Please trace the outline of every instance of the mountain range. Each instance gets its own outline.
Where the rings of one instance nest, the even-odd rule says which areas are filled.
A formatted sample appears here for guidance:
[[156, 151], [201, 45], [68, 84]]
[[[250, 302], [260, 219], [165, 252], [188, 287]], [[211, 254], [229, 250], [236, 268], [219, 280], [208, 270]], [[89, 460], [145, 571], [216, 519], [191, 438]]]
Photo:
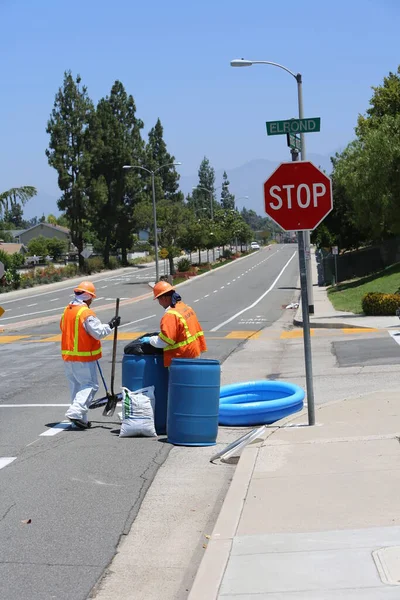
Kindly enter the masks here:
[[[253, 210], [259, 215], [264, 216], [263, 199], [263, 183], [282, 161], [273, 161], [266, 159], [254, 159], [238, 167], [226, 170], [230, 184], [229, 191], [236, 196], [236, 206], [240, 211], [244, 206], [249, 210]], [[57, 197], [40, 191], [24, 208], [24, 217], [29, 219], [35, 216], [41, 217], [43, 213], [46, 217], [50, 214], [60, 215], [60, 212], [57, 207]], [[329, 174], [332, 168], [329, 155], [311, 154], [306, 158]], [[180, 188], [186, 197], [198, 183], [198, 174], [180, 177]], [[216, 192], [216, 197], [220, 198], [220, 186], [222, 182], [223, 169], [215, 172]]]

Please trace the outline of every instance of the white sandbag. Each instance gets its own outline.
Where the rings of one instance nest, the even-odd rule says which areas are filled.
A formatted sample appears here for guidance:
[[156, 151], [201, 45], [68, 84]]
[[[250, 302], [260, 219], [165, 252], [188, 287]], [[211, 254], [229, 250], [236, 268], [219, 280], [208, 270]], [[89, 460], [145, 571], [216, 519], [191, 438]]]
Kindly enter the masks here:
[[154, 386], [151, 386], [134, 391], [131, 391], [126, 388], [122, 388], [122, 422], [119, 437], [132, 437], [139, 436], [152, 437], [157, 436], [154, 423], [154, 409], [155, 405]]

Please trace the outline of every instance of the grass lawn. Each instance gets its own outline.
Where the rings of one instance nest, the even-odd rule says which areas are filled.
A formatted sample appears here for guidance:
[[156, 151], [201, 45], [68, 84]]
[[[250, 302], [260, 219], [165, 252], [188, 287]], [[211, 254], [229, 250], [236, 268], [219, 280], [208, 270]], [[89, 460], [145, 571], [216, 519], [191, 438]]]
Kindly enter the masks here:
[[328, 296], [333, 305], [336, 310], [345, 311], [356, 313], [363, 313], [361, 302], [364, 295], [369, 292], [396, 293], [400, 291], [400, 263], [395, 264], [381, 271], [365, 277], [356, 279], [341, 283], [334, 287], [328, 288]]

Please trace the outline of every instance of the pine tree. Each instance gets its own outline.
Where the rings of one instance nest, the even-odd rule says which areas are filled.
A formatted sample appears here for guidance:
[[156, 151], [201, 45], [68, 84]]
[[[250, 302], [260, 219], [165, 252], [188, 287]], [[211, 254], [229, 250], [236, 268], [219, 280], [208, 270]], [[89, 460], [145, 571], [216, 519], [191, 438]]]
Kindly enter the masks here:
[[213, 203], [213, 214], [217, 208], [215, 200], [215, 172], [213, 167], [211, 166], [208, 158], [204, 157], [200, 165], [198, 173], [199, 181], [198, 186], [193, 190], [192, 197], [189, 204], [190, 208], [197, 214], [206, 215], [211, 219], [211, 200]]
[[235, 207], [235, 196], [229, 192], [229, 187], [230, 183], [226, 171], [224, 171], [223, 176], [223, 180], [221, 194], [221, 202], [222, 208], [229, 210], [233, 210]]
[[[179, 190], [179, 180], [180, 176], [173, 165], [175, 157], [168, 153], [166, 144], [163, 138], [163, 127], [159, 118], [154, 126], [150, 131], [148, 137], [148, 143], [146, 149], [146, 168], [153, 171], [159, 170], [155, 178], [155, 182], [156, 202], [164, 199], [182, 202], [184, 198], [182, 193]], [[151, 192], [151, 183], [148, 187]], [[166, 165], [172, 165], [168, 167], [162, 168]]]
[[141, 198], [141, 175], [138, 169], [131, 169], [127, 174], [123, 169], [123, 165], [141, 165], [143, 157], [144, 145], [141, 137], [142, 121], [136, 117], [136, 107], [133, 97], [127, 94], [122, 83], [116, 80], [109, 95], [99, 101], [90, 127], [92, 155], [92, 180], [90, 193], [92, 208], [90, 214], [96, 236], [102, 242], [104, 262], [108, 265], [111, 250], [121, 249], [123, 262], [126, 262], [127, 251], [130, 247], [135, 226], [133, 218], [133, 207]]
[[49, 165], [56, 169], [58, 176], [58, 185], [63, 194], [58, 201], [59, 210], [64, 211], [69, 223], [72, 241], [78, 250], [79, 264], [82, 268], [84, 260], [80, 253], [83, 249], [85, 235], [88, 227], [86, 220], [89, 206], [88, 199], [88, 191], [90, 175], [90, 156], [88, 140], [88, 124], [93, 111], [93, 104], [89, 97], [85, 86], [80, 87], [81, 79], [79, 75], [74, 79], [70, 71], [64, 73], [63, 85], [56, 94], [54, 106], [46, 130], [50, 137], [49, 147], [46, 151]]

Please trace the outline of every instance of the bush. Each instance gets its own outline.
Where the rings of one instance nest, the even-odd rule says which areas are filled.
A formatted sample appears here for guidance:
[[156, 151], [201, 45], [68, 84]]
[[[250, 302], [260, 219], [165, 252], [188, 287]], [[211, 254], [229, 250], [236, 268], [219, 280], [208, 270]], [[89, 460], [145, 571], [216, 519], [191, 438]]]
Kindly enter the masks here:
[[2, 250], [0, 250], [0, 263], [1, 261], [4, 265], [5, 270], [9, 269], [11, 266], [11, 256]]
[[400, 307], [400, 294], [391, 294], [375, 292], [369, 292], [362, 299], [362, 307], [363, 311], [366, 315], [381, 316], [394, 316], [396, 313], [396, 309]]
[[222, 257], [226, 259], [230, 259], [232, 256], [232, 252], [229, 248], [225, 248], [227, 249], [224, 249]]
[[110, 257], [109, 260], [109, 265], [108, 265], [110, 270], [114, 270], [118, 268], [121, 265], [116, 257]]
[[89, 275], [93, 273], [95, 273], [99, 272], [105, 268], [103, 258], [101, 257], [92, 257], [85, 261], [84, 266], [84, 272]]
[[180, 272], [186, 272], [190, 270], [191, 268], [191, 262], [189, 258], [184, 257], [177, 261], [177, 271]]

